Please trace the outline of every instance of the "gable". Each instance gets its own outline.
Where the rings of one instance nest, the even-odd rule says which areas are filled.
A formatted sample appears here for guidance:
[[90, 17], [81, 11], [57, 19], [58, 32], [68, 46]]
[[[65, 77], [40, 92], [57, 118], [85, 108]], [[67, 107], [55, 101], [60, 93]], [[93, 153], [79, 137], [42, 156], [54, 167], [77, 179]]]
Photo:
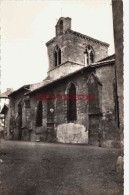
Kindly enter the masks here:
[[93, 73], [91, 73], [87, 81], [88, 86], [90, 84], [92, 84], [96, 82], [100, 85], [102, 86], [102, 84], [98, 77]]

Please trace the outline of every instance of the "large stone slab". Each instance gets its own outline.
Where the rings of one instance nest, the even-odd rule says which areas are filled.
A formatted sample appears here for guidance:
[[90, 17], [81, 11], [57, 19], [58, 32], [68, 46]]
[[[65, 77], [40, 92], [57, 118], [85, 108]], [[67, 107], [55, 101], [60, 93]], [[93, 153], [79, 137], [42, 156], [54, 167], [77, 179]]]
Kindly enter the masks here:
[[58, 126], [57, 129], [57, 141], [63, 143], [88, 143], [88, 131], [86, 131], [84, 126], [79, 124], [69, 123], [67, 124], [63, 124]]

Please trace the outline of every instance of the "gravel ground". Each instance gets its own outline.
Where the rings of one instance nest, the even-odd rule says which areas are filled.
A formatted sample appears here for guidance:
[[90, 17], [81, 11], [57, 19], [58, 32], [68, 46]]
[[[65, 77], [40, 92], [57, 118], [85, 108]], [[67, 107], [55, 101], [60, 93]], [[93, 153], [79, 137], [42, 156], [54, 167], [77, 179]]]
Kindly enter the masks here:
[[122, 178], [119, 177], [116, 172], [116, 164], [117, 158], [120, 154], [120, 150], [116, 149], [109, 149], [90, 146], [84, 145], [79, 145], [43, 143], [8, 141], [3, 140], [0, 144], [1, 149], [0, 152], [0, 195], [123, 195], [123, 189]]

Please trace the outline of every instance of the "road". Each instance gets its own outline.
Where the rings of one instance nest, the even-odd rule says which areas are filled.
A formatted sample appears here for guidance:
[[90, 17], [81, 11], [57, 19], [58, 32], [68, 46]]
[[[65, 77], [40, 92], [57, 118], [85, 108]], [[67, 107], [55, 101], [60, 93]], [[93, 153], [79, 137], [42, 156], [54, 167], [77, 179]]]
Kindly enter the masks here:
[[117, 158], [120, 154], [120, 150], [116, 149], [109, 149], [84, 145], [78, 145], [46, 143], [25, 142], [11, 141], [6, 141], [2, 140], [0, 144], [0, 160], [1, 158], [0, 167], [0, 195], [122, 195], [122, 179], [117, 175], [116, 170], [116, 162]]

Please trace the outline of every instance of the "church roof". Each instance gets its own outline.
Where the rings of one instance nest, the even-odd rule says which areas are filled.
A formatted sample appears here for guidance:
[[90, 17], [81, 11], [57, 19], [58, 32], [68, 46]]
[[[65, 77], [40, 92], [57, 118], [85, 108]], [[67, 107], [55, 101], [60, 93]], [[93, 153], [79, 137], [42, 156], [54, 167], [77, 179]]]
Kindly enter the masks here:
[[[74, 34], [74, 35], [84, 39], [86, 39], [94, 42], [105, 46], [108, 47], [109, 47], [109, 44], [105, 42], [101, 41], [97, 39], [95, 39], [86, 35], [80, 33], [72, 30], [70, 29], [69, 29], [64, 33], [68, 34], [66, 33]], [[56, 37], [53, 38], [46, 43], [46, 45], [48, 45], [54, 42]]]
[[68, 77], [80, 72], [86, 70], [94, 69], [101, 66], [110, 65], [114, 64], [115, 60], [116, 59], [113, 59], [109, 60], [101, 61], [94, 63], [93, 63], [90, 65], [86, 67], [84, 67], [78, 70], [67, 75], [61, 77], [55, 80], [49, 80], [47, 83], [43, 82], [45, 83], [41, 86], [35, 89], [30, 91], [31, 92], [29, 92], [24, 95], [28, 95], [33, 93], [39, 90], [50, 86], [51, 85], [56, 83], [66, 78], [68, 78]]
[[24, 85], [21, 87], [9, 94], [9, 97], [24, 89], [30, 90], [29, 89], [30, 85]]
[[24, 89], [27, 90], [28, 90], [28, 92], [32, 91], [38, 88], [44, 84], [48, 82], [46, 81], [48, 80], [37, 83], [32, 84], [24, 85], [16, 90], [9, 94], [9, 98], [10, 97], [16, 94], [20, 91]]
[[98, 61], [101, 62], [102, 61], [115, 59], [115, 54], [111, 54], [113, 55], [107, 56], [107, 57], [100, 60]]

